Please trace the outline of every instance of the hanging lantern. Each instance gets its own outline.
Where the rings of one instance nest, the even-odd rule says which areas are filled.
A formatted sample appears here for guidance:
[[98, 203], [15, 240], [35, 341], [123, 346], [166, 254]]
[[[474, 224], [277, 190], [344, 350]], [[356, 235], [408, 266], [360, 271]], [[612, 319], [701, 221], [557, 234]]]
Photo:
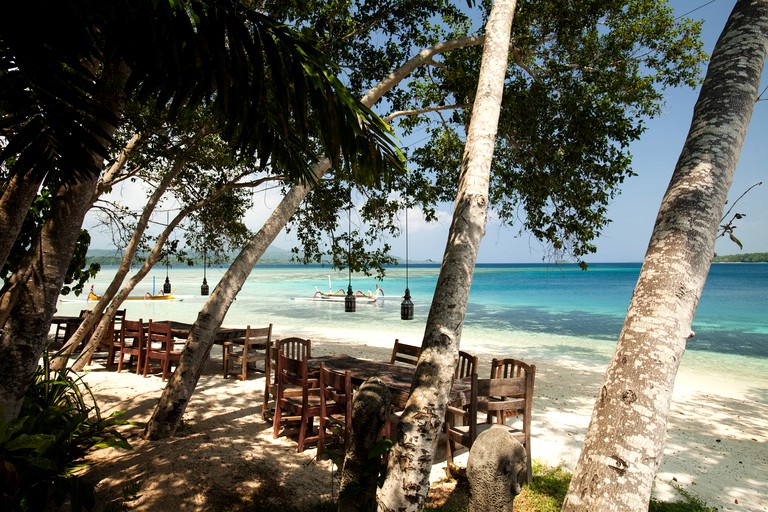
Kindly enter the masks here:
[[401, 304], [401, 320], [412, 320], [414, 313], [414, 305], [411, 299], [410, 290], [406, 288], [403, 301]]
[[[166, 253], [166, 278], [165, 282], [163, 286], [163, 293], [167, 295], [172, 292], [172, 287], [169, 278], [169, 265], [168, 256]], [[169, 212], [170, 211], [166, 210], [166, 228], [169, 224]]]
[[209, 286], [207, 282], [206, 276], [207, 258], [207, 254], [208, 253], [204, 254], [204, 276], [203, 281], [201, 287], [201, 296], [205, 296], [209, 295]]
[[351, 284], [349, 284], [347, 294], [344, 301], [345, 305], [345, 312], [356, 312], [356, 299], [353, 293], [352, 289]]
[[[350, 209], [348, 206], [348, 253], [347, 257], [348, 271], [348, 290], [344, 300], [345, 308], [345, 312], [356, 312], [356, 299], [353, 293], [351, 285], [351, 216]], [[351, 188], [350, 190], [350, 206], [351, 204]]]
[[406, 241], [406, 287], [403, 301], [401, 304], [401, 320], [413, 320], [414, 310], [414, 305], [411, 298], [409, 287], [409, 282], [408, 265], [409, 261], [408, 248], [408, 210], [406, 206], [405, 213]]

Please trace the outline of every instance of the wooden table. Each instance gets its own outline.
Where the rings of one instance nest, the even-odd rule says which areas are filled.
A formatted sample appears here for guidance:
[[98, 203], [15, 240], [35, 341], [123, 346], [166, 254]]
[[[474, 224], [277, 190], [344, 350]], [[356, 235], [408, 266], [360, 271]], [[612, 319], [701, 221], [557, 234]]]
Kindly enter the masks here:
[[[51, 325], [57, 327], [54, 336], [53, 344], [63, 343], [72, 337], [85, 318], [81, 316], [68, 316], [58, 315], [52, 317]], [[64, 333], [63, 338], [58, 338], [59, 331], [62, 324], [64, 327]], [[87, 342], [89, 336], [85, 338], [84, 342]]]
[[[243, 342], [246, 333], [246, 329], [236, 328], [219, 327], [214, 337], [214, 343], [218, 344], [222, 344], [226, 341]], [[193, 325], [189, 323], [174, 321], [162, 320], [154, 321], [152, 322], [161, 323], [170, 323], [171, 325], [172, 335], [177, 338], [186, 340], [188, 338]]]
[[[349, 370], [352, 382], [358, 386], [371, 377], [377, 377], [388, 387], [392, 394], [392, 404], [401, 409], [405, 407], [410, 393], [414, 375], [415, 367], [409, 366], [395, 365], [385, 362], [359, 358], [343, 354], [310, 358], [308, 362], [311, 367], [319, 367], [320, 363], [324, 363], [325, 367], [338, 371], [345, 371]], [[470, 389], [470, 382], [465, 380], [458, 380], [453, 383], [449, 400], [451, 404], [462, 406], [467, 402]]]

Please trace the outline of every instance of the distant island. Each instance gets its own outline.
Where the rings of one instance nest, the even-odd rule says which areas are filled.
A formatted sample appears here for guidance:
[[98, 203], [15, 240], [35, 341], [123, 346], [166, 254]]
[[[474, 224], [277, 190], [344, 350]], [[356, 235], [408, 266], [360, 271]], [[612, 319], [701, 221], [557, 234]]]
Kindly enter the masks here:
[[744, 253], [746, 254], [722, 255], [716, 255], [712, 261], [716, 263], [728, 263], [747, 262], [751, 263], [760, 262], [768, 262], [768, 253]]

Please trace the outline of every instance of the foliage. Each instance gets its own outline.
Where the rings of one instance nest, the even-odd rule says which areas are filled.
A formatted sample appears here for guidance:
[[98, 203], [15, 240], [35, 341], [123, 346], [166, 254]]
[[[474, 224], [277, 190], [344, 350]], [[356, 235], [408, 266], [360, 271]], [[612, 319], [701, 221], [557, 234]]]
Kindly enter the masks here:
[[[39, 232], [45, 217], [51, 208], [51, 192], [46, 187], [38, 195], [29, 209], [23, 223], [22, 228], [7, 259], [0, 271], [0, 279], [7, 283], [10, 277], [19, 266]], [[76, 295], [80, 295], [87, 281], [98, 273], [100, 268], [98, 263], [86, 261], [86, 253], [90, 243], [90, 234], [86, 231], [81, 229], [73, 256], [65, 276], [65, 285], [62, 289], [62, 294], [66, 295], [72, 292]]]
[[768, 253], [744, 253], [746, 254], [722, 255], [716, 255], [713, 260], [713, 262], [761, 262], [763, 263], [768, 262]]
[[[268, 161], [296, 179], [311, 179], [305, 163], [316, 158], [310, 139], [315, 138], [331, 161], [345, 165], [363, 181], [376, 182], [389, 166], [402, 169], [401, 155], [390, 139], [389, 128], [351, 96], [334, 74], [336, 67], [316, 49], [312, 40], [237, 2], [185, 2], [145, 0], [102, 2], [83, 0], [65, 6], [56, 2], [22, 5], [0, 19], [0, 112], [0, 129], [9, 138], [0, 160], [17, 157], [12, 171], [66, 178], [98, 174], [101, 169], [93, 154], [108, 158], [109, 130], [119, 124], [115, 103], [122, 94], [135, 93], [139, 100], [169, 107], [170, 114], [183, 123], [185, 111], [203, 103], [211, 105], [223, 135], [235, 151], [258, 152], [263, 166]], [[124, 85], [119, 77], [129, 75]]]
[[67, 368], [55, 371], [50, 368], [48, 354], [44, 352], [42, 363], [36, 371], [33, 385], [28, 388], [19, 416], [7, 424], [0, 414], [0, 458], [4, 485], [1, 499], [4, 510], [41, 511], [49, 499], [60, 505], [69, 496], [72, 511], [92, 508], [94, 501], [93, 486], [81, 479], [79, 474], [86, 466], [84, 458], [91, 451], [110, 447], [130, 449], [130, 445], [114, 427], [128, 423], [118, 417], [124, 412], [116, 412], [105, 418], [101, 414], [89, 389], [79, 376]]
[[[696, 84], [700, 65], [705, 59], [698, 36], [701, 25], [675, 16], [664, 0], [635, 0], [628, 2], [519, 2], [512, 34], [513, 51], [505, 91], [492, 171], [491, 204], [501, 219], [512, 225], [518, 224], [551, 247], [555, 257], [570, 255], [579, 259], [595, 250], [592, 241], [608, 223], [607, 207], [625, 179], [633, 175], [628, 145], [645, 130], [644, 120], [660, 113], [663, 88]], [[413, 160], [427, 180], [431, 174], [439, 200], [448, 201], [454, 199], [463, 151], [463, 127], [469, 122], [470, 110], [456, 111], [449, 117], [430, 118], [423, 116], [401, 122], [408, 130], [427, 129], [432, 141], [413, 151]], [[473, 102], [480, 58], [479, 48], [456, 50], [445, 55], [445, 66], [436, 69], [421, 82], [421, 89], [441, 92], [444, 104], [468, 105]]]
[[[699, 66], [706, 58], [699, 39], [700, 24], [675, 16], [664, 0], [634, 0], [630, 2], [549, 2], [519, 2], [513, 28], [513, 46], [493, 167], [491, 205], [498, 217], [520, 231], [529, 231], [550, 248], [553, 256], [582, 258], [596, 249], [592, 243], [609, 221], [606, 208], [625, 179], [633, 175], [628, 145], [645, 130], [644, 120], [660, 113], [664, 88], [698, 83]], [[397, 118], [404, 135], [422, 139], [409, 150], [409, 172], [391, 177], [390, 190], [357, 192], [356, 210], [364, 211], [373, 198], [381, 219], [394, 218], [390, 211], [418, 205], [430, 221], [439, 202], [454, 202], [464, 145], [463, 134], [470, 117], [482, 49], [476, 46], [449, 51], [420, 67], [384, 97], [380, 108], [419, 113]], [[425, 47], [471, 34], [478, 13], [467, 13], [446, 2], [412, 2], [364, 1], [354, 3], [313, 1], [300, 4], [264, 1], [265, 8], [304, 32], [311, 32], [325, 51], [347, 72], [351, 89], [361, 94]], [[350, 198], [349, 186], [332, 183], [325, 192], [315, 193], [292, 222], [300, 240], [306, 244], [305, 261], [316, 261], [323, 250], [344, 264], [346, 247], [344, 214], [336, 210]], [[368, 246], [379, 237], [365, 235]], [[439, 106], [448, 110], [425, 113]], [[362, 215], [360, 225], [370, 221]]]

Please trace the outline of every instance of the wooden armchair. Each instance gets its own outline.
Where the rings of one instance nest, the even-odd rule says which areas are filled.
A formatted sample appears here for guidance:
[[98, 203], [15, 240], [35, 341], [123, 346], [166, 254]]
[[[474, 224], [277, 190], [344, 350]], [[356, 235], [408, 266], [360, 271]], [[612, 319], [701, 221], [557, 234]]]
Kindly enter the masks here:
[[321, 458], [325, 445], [325, 439], [326, 431], [334, 426], [343, 429], [344, 444], [342, 448], [346, 450], [348, 443], [352, 412], [352, 386], [350, 373], [347, 369], [344, 373], [327, 369], [321, 362], [319, 376], [319, 384], [321, 403], [319, 422], [317, 450], [317, 458]]
[[[297, 452], [303, 452], [306, 442], [315, 442], [319, 440], [319, 434], [313, 433], [313, 419], [321, 414], [321, 392], [317, 379], [309, 379], [307, 358], [295, 359], [289, 357], [280, 349], [278, 353], [277, 378], [277, 391], [275, 403], [275, 411], [273, 419], [273, 438], [277, 438], [287, 422], [299, 422], [299, 432]], [[300, 394], [286, 394], [287, 389], [295, 390], [297, 388], [302, 389]]]
[[[266, 356], [266, 352], [271, 344], [271, 340], [272, 324], [265, 328], [253, 328], [249, 325], [246, 330], [246, 334], [242, 345], [236, 342], [224, 342], [223, 347], [223, 370], [225, 380], [232, 374], [239, 375], [240, 380], [246, 380], [248, 367], [250, 365], [254, 365], [259, 361], [263, 361]], [[240, 365], [240, 372], [231, 372], [229, 368], [235, 363]]]
[[[532, 482], [531, 447], [530, 435], [533, 392], [533, 371], [517, 377], [478, 379], [477, 374], [473, 374], [468, 409], [450, 406], [447, 407], [446, 450], [448, 464], [452, 466], [456, 443], [469, 449], [479, 433], [489, 428], [505, 428], [525, 447], [527, 455], [527, 473], [526, 478], [528, 483]], [[517, 415], [524, 410], [522, 422], [518, 425], [509, 425], [504, 422], [493, 422], [493, 418], [506, 418]], [[478, 413], [485, 413], [489, 421], [483, 418], [478, 418]]]
[[154, 322], [150, 319], [147, 334], [145, 359], [143, 376], [146, 377], [154, 359], [158, 362], [158, 366], [163, 382], [172, 375], [171, 366], [178, 363], [182, 352], [175, 349], [175, 341], [172, 333], [171, 324], [167, 322]]
[[145, 346], [144, 337], [144, 330], [143, 319], [137, 321], [123, 320], [121, 325], [120, 342], [120, 346], [118, 358], [118, 366], [117, 371], [121, 372], [124, 364], [125, 356], [129, 356], [128, 365], [135, 365], [135, 370], [137, 375], [143, 370]]
[[399, 342], [399, 339], [395, 339], [395, 343], [392, 351], [390, 363], [393, 364], [400, 362], [411, 365], [416, 366], [421, 353], [421, 347], [406, 344]]
[[[289, 337], [276, 341], [274, 346], [266, 349], [264, 368], [265, 366], [265, 389], [263, 397], [262, 417], [265, 421], [272, 417], [274, 410], [274, 405], [273, 401], [277, 394], [277, 373], [276, 373], [279, 351], [282, 350], [291, 358], [296, 359], [311, 358], [311, 340], [293, 337]], [[291, 394], [296, 394], [302, 390], [291, 389], [287, 389], [284, 393]]]

